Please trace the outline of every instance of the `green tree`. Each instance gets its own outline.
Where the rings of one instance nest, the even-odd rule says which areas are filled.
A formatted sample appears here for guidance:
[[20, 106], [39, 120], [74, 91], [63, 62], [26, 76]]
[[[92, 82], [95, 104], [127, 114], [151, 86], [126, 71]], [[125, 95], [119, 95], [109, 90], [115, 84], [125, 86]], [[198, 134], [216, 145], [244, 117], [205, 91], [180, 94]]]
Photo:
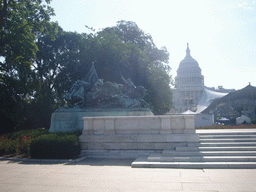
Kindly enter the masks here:
[[[144, 33], [134, 22], [128, 21], [118, 21], [117, 26], [104, 29], [103, 31], [98, 33], [98, 37], [105, 33], [108, 34], [115, 35], [118, 40], [127, 48], [121, 52], [126, 55], [123, 60], [116, 59], [116, 63], [121, 72], [124, 76], [129, 77], [133, 80], [136, 85], [142, 85], [148, 90], [148, 94], [146, 99], [151, 105], [155, 114], [162, 114], [169, 111], [171, 106], [172, 95], [170, 87], [171, 78], [168, 74], [171, 69], [168, 64], [169, 58], [169, 54], [165, 47], [158, 49], [154, 43], [151, 35]], [[118, 47], [117, 50], [121, 50]]]
[[[1, 98], [1, 103], [7, 101], [4, 106], [1, 106], [1, 114], [5, 114], [10, 119], [16, 119], [15, 124], [21, 124], [24, 119], [24, 115], [29, 107], [28, 105], [34, 97], [35, 93], [35, 87], [36, 85], [34, 80], [35, 76], [33, 65], [35, 61], [37, 52], [38, 50], [37, 41], [42, 35], [46, 34], [53, 39], [57, 31], [57, 23], [50, 23], [50, 17], [54, 14], [53, 9], [48, 6], [51, 0], [46, 0], [44, 5], [41, 0], [4, 0], [0, 2], [0, 59], [1, 57], [0, 66], [0, 84], [1, 92], [4, 93]], [[15, 103], [15, 110], [13, 107], [13, 103]]]
[[[48, 6], [42, 4], [42, 0], [4, 0], [0, 5], [1, 14], [0, 19], [0, 56], [5, 59], [0, 64], [1, 70], [4, 75], [12, 77], [20, 81], [21, 82], [19, 86], [23, 88], [23, 93], [28, 93], [30, 89], [31, 73], [31, 67], [35, 59], [38, 48], [36, 42], [37, 35], [46, 30], [49, 35], [55, 27], [51, 27], [50, 16], [54, 15], [53, 9]], [[51, 2], [47, 0], [46, 3]]]

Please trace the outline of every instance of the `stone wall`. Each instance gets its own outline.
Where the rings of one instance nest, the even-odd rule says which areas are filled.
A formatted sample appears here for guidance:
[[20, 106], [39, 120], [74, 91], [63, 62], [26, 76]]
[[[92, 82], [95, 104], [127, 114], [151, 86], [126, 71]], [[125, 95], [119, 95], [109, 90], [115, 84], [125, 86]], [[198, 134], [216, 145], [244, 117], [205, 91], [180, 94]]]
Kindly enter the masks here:
[[160, 152], [165, 149], [173, 149], [178, 146], [186, 146], [190, 143], [198, 142], [199, 140], [197, 135], [195, 132], [195, 117], [192, 115], [170, 115], [166, 116], [142, 116], [98, 117], [83, 117], [84, 125], [83, 134], [79, 137], [82, 150], [82, 155], [86, 155], [90, 157], [112, 157], [110, 158], [116, 157], [120, 158], [127, 157], [135, 158], [141, 155], [146, 155], [152, 152]]

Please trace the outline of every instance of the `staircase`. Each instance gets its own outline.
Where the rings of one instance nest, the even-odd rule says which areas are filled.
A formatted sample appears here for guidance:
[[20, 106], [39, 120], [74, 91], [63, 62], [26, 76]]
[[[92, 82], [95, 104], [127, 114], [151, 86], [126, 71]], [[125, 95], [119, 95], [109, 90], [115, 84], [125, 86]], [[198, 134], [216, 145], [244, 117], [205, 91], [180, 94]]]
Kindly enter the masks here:
[[132, 167], [151, 168], [256, 168], [256, 129], [238, 129], [236, 130], [198, 130], [197, 133], [199, 135], [200, 141], [199, 143], [188, 143], [188, 145], [184, 147], [177, 147], [173, 150], [165, 150], [161, 153], [153, 153], [147, 157], [139, 157], [132, 163]]

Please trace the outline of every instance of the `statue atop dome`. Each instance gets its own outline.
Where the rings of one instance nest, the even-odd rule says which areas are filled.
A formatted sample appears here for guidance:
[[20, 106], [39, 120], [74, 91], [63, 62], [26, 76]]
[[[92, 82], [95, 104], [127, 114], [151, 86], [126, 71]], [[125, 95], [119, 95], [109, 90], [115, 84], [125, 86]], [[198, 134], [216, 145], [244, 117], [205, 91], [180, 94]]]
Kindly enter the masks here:
[[190, 53], [189, 44], [188, 42], [187, 44], [186, 57], [190, 56], [191, 57]]

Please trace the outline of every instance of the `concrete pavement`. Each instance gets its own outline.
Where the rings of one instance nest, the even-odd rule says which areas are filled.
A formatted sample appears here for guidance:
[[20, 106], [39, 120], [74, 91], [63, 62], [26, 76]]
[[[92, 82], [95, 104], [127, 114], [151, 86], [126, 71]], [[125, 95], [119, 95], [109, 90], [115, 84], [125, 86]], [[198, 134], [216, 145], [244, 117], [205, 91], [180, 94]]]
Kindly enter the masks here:
[[55, 164], [44, 162], [22, 162], [0, 161], [0, 192], [7, 192], [11, 191], [18, 192], [38, 192], [43, 191], [52, 192], [87, 192], [108, 191], [112, 192], [119, 191], [143, 191], [147, 192], [166, 191], [223, 191], [256, 191], [256, 169], [161, 169], [153, 168], [155, 169], [145, 168], [141, 169], [131, 168], [131, 162], [134, 160], [120, 160], [98, 159], [87, 159], [77, 163], [65, 163]]

